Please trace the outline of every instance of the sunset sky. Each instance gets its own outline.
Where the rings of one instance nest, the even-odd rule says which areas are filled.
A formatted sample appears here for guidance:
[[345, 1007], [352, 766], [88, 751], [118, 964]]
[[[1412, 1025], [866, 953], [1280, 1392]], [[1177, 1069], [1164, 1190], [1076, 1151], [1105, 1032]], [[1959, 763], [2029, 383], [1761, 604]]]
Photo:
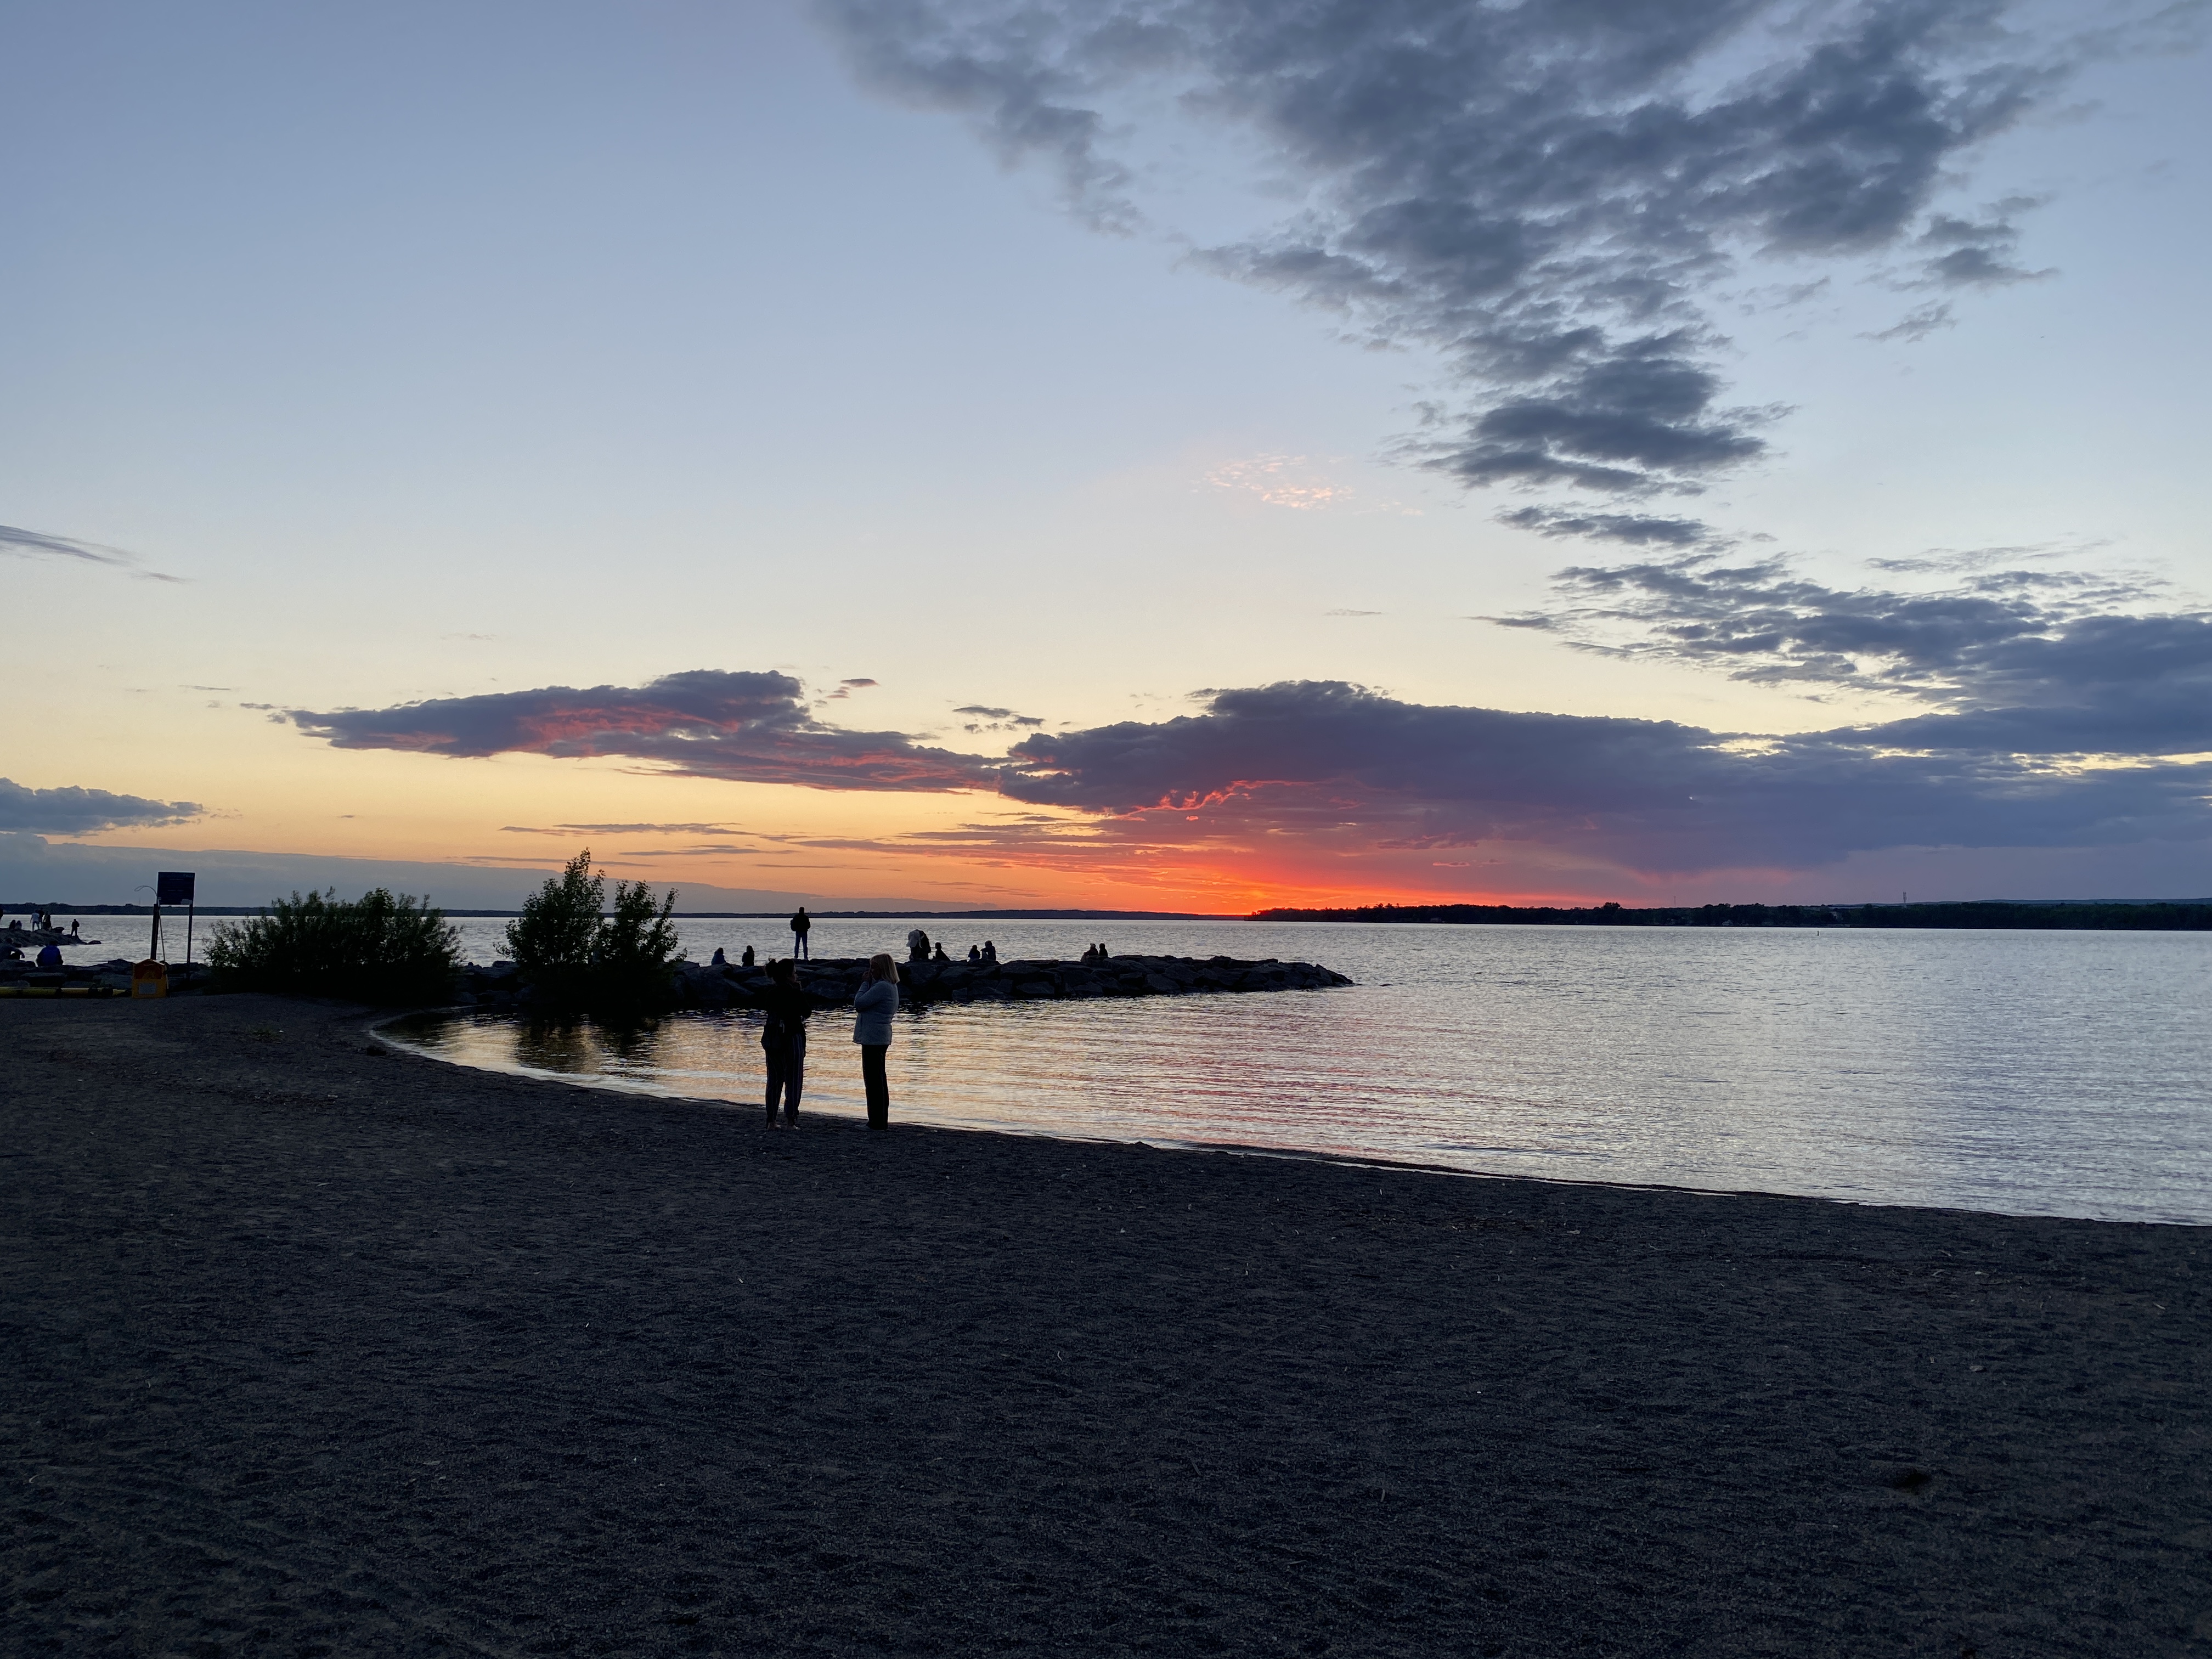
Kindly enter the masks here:
[[2160, 4], [1363, 0], [879, 0], [295, 5], [118, 3], [0, 9], [11, 87], [0, 256], [0, 617], [12, 664], [0, 786], [0, 899], [125, 902], [156, 868], [198, 868], [209, 902], [385, 880], [461, 907], [505, 904], [579, 848], [707, 908], [881, 903], [1204, 909], [1397, 899], [1705, 901], [2212, 896], [2212, 562], [2203, 388], [2212, 375], [2212, 102], [2192, 9]]

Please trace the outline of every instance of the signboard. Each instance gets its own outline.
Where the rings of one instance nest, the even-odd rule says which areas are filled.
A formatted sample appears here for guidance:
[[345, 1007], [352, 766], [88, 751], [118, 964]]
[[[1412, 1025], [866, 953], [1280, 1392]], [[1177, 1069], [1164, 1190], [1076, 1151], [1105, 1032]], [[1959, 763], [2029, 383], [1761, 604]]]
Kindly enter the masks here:
[[194, 901], [196, 872], [162, 872], [157, 873], [155, 903], [161, 905], [191, 905]]

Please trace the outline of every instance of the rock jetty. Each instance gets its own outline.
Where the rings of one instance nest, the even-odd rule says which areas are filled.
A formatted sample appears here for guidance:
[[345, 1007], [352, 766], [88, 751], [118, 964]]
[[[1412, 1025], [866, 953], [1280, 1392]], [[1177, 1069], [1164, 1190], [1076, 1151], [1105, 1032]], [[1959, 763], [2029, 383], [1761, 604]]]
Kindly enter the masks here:
[[[955, 1003], [1039, 1001], [1330, 988], [1352, 985], [1348, 977], [1309, 963], [1132, 955], [1093, 961], [901, 962], [901, 1000], [910, 1006]], [[675, 975], [682, 1007], [716, 1011], [757, 1006], [769, 982], [764, 969], [685, 963]], [[866, 959], [826, 959], [797, 964], [799, 983], [827, 1006], [849, 1003], [862, 981]], [[471, 967], [464, 971], [459, 1000], [464, 1005], [495, 1009], [526, 1006], [511, 963]]]

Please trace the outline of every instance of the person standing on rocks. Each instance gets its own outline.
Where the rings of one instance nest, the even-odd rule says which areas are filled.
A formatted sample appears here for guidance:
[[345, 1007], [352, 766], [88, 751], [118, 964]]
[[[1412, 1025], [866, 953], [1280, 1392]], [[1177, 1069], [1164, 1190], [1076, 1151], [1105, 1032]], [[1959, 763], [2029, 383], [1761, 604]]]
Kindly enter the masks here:
[[775, 1128], [780, 1096], [782, 1103], [784, 1127], [794, 1128], [804, 1079], [805, 1052], [805, 1020], [814, 1003], [811, 995], [798, 984], [792, 961], [778, 959], [769, 965], [770, 984], [761, 998], [765, 1015], [762, 1036], [767, 1069], [766, 1099], [767, 1126]]
[[853, 1041], [860, 1046], [869, 1129], [880, 1130], [888, 1128], [889, 1097], [885, 1060], [892, 1034], [892, 1018], [899, 1006], [898, 971], [888, 952], [872, 957], [862, 985], [853, 999], [856, 1015]]
[[793, 960], [811, 960], [809, 947], [809, 935], [811, 921], [802, 904], [791, 917], [789, 925], [793, 936]]

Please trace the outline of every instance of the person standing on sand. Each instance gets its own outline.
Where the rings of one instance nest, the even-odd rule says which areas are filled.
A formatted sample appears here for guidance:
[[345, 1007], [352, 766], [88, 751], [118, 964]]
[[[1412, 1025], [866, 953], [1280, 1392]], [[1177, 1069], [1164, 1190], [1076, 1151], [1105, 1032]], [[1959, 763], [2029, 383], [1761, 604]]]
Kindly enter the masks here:
[[761, 1039], [766, 1061], [766, 1101], [767, 1127], [776, 1127], [780, 1095], [783, 1103], [783, 1127], [793, 1129], [803, 1086], [806, 1043], [805, 1021], [814, 999], [797, 983], [793, 962], [781, 959], [769, 964], [769, 985], [761, 998], [765, 1016]]
[[808, 938], [811, 923], [803, 904], [795, 912], [790, 919], [789, 926], [793, 935], [793, 960], [811, 959]]
[[884, 1059], [892, 1036], [892, 1017], [898, 1008], [898, 971], [888, 952], [872, 957], [862, 985], [854, 996], [855, 1022], [853, 1041], [860, 1047], [869, 1129], [888, 1129], [889, 1095]]

